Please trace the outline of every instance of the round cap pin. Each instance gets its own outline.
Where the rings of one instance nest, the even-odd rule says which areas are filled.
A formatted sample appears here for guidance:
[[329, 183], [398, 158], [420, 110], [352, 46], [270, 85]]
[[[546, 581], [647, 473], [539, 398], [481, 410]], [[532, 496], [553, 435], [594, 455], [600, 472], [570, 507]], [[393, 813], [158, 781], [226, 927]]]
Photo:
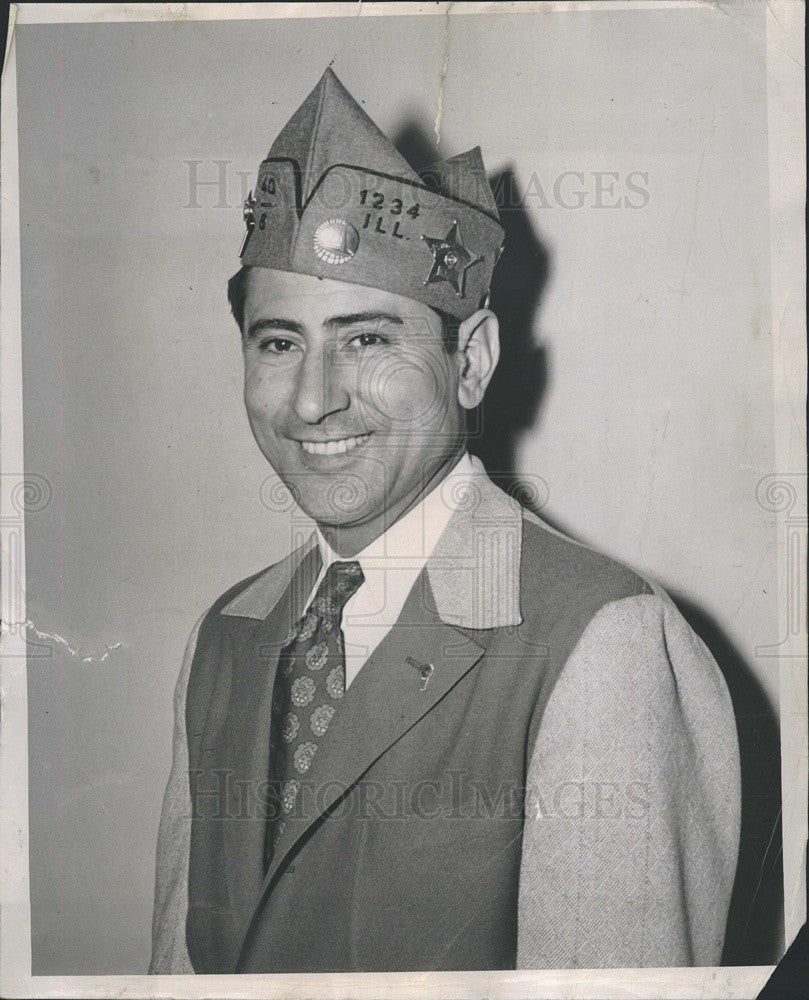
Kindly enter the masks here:
[[317, 256], [328, 264], [343, 264], [356, 254], [359, 243], [359, 234], [355, 227], [343, 219], [330, 219], [320, 225], [315, 231], [313, 238], [314, 250]]

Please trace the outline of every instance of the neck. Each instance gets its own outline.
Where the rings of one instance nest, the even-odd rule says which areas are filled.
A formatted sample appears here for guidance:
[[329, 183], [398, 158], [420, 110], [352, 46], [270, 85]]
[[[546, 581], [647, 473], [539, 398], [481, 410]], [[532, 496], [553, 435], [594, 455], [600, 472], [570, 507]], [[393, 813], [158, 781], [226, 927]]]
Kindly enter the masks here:
[[398, 503], [388, 508], [379, 516], [359, 524], [338, 526], [319, 524], [319, 529], [333, 551], [343, 558], [352, 558], [383, 534], [387, 529], [421, 502], [452, 470], [464, 453], [466, 444], [462, 444], [454, 453], [443, 462], [429, 478], [423, 482], [418, 490]]

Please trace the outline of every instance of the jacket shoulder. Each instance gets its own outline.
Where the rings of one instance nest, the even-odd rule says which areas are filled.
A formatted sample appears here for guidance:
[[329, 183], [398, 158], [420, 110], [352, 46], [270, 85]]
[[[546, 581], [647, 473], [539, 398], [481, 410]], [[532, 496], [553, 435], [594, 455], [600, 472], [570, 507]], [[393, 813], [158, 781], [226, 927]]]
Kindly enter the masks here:
[[622, 563], [562, 534], [529, 511], [524, 511], [521, 571], [521, 594], [523, 598], [523, 615], [530, 618], [532, 607], [544, 617], [575, 619], [582, 623], [589, 620], [605, 605], [625, 598], [654, 593], [655, 588], [642, 576]]
[[280, 567], [281, 560], [241, 580], [226, 590], [215, 600], [206, 613], [206, 617], [214, 614], [218, 614], [234, 600], [247, 590], [254, 583], [268, 574], [272, 574]]
[[285, 557], [258, 573], [241, 581], [219, 597], [210, 610], [209, 615], [219, 615], [262, 619], [266, 617], [286, 590], [298, 570], [307, 567], [311, 569], [317, 553], [317, 547], [311, 539], [302, 544]]

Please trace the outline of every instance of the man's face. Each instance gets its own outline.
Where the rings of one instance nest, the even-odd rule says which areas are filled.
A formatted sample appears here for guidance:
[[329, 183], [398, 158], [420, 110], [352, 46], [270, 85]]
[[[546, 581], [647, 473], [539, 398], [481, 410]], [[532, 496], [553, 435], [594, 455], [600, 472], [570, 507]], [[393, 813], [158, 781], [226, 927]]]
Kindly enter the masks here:
[[248, 276], [244, 313], [245, 404], [254, 436], [266, 458], [305, 512], [318, 523], [330, 526], [360, 525], [405, 510], [439, 469], [463, 448], [464, 414], [458, 398], [458, 361], [443, 346], [441, 320], [428, 306], [396, 294], [359, 285], [255, 267]]

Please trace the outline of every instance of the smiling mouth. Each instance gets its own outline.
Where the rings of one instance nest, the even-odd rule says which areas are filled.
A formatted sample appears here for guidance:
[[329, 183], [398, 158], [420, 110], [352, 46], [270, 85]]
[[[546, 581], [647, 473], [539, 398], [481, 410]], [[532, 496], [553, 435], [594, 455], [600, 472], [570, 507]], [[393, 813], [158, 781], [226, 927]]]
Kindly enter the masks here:
[[325, 442], [305, 441], [299, 441], [304, 451], [310, 454], [325, 455], [341, 454], [351, 450], [366, 442], [371, 435], [369, 433], [363, 435], [333, 440]]

